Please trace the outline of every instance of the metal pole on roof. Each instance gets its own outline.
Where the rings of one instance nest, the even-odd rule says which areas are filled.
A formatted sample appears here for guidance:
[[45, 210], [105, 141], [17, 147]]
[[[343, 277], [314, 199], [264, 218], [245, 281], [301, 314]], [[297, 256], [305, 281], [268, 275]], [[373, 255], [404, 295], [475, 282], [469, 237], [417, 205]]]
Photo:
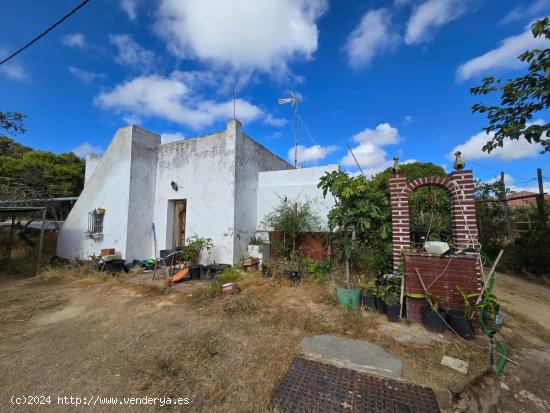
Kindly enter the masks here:
[[42, 258], [43, 248], [44, 233], [45, 227], [45, 221], [47, 209], [45, 206], [42, 211], [42, 217], [40, 235], [39, 241], [39, 245], [37, 257], [35, 271], [35, 275], [38, 275], [40, 270], [40, 263]]

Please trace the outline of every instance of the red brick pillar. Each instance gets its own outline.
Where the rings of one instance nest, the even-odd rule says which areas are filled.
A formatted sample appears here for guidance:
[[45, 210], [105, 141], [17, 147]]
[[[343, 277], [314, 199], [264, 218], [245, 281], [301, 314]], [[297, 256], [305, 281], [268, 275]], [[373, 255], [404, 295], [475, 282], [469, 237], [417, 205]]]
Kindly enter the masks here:
[[405, 175], [391, 175], [389, 182], [390, 188], [391, 214], [392, 216], [392, 244], [393, 264], [394, 272], [398, 269], [400, 262], [402, 248], [410, 247], [409, 213], [408, 200], [408, 193], [401, 192], [405, 189], [407, 184]]
[[473, 174], [471, 170], [464, 170], [460, 171], [454, 171], [449, 174], [451, 182], [452, 206], [453, 238], [456, 250], [462, 249], [468, 246], [473, 246], [477, 245], [478, 239], [478, 234], [475, 203]]

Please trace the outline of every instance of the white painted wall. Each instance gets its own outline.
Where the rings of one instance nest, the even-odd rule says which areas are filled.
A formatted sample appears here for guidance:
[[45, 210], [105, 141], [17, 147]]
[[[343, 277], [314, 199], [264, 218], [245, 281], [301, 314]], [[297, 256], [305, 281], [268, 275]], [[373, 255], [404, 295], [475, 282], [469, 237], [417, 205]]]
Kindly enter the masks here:
[[160, 145], [160, 136], [138, 127], [134, 127], [131, 155], [130, 189], [128, 211], [127, 242], [127, 252], [125, 258], [129, 260], [141, 260], [152, 257], [153, 245], [152, 223], [154, 218], [156, 177], [157, 167], [157, 149]]
[[325, 198], [323, 198], [322, 190], [317, 187], [320, 178], [327, 172], [337, 171], [339, 169], [338, 165], [324, 166], [266, 172], [260, 172], [258, 179], [257, 204], [257, 225], [258, 229], [263, 229], [262, 224], [264, 217], [275, 209], [285, 197], [291, 202], [302, 202], [310, 201], [313, 210], [319, 214], [323, 226], [327, 226], [327, 215], [334, 204], [334, 199], [329, 195]]
[[235, 176], [236, 176], [235, 195], [235, 222], [233, 262], [237, 263], [247, 251], [247, 249], [250, 239], [257, 229], [257, 222], [258, 176], [261, 171], [269, 171], [291, 169], [295, 169], [291, 165], [268, 150], [241, 132], [240, 122], [236, 124], [237, 136], [236, 140], [237, 144]]
[[[127, 230], [131, 164], [132, 126], [128, 126], [117, 131], [111, 143], [103, 156], [98, 162], [97, 166], [89, 178], [82, 192], [63, 225], [58, 236], [57, 247], [57, 255], [66, 258], [78, 257], [86, 260], [92, 254], [99, 255], [101, 248], [114, 248], [124, 256], [126, 255], [126, 238]], [[103, 238], [98, 240], [85, 238], [85, 234], [88, 228], [88, 213], [98, 207], [106, 209], [103, 224]]]
[[101, 158], [100, 156], [90, 154], [86, 156], [85, 161], [85, 172], [84, 185], [86, 185], [93, 173], [99, 162]]
[[[214, 247], [208, 255], [202, 254], [201, 263], [206, 264], [214, 262], [233, 264], [233, 259], [235, 162], [235, 135], [226, 130], [196, 138], [160, 145], [158, 151], [154, 215], [154, 221], [157, 228], [158, 249], [172, 248], [172, 213], [169, 200], [187, 199], [186, 228], [186, 237], [196, 234], [213, 240]], [[174, 191], [171, 187], [172, 180], [178, 184], [178, 191]]]

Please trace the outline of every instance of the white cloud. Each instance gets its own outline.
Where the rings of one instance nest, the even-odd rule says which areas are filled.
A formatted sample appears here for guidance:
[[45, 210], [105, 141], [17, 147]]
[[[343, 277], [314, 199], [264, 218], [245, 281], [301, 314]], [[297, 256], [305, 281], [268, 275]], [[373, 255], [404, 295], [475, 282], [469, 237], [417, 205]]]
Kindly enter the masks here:
[[412, 0], [394, 0], [394, 6], [398, 7], [406, 5], [411, 3]]
[[521, 67], [526, 64], [516, 59], [519, 55], [527, 50], [535, 48], [548, 48], [550, 45], [550, 40], [541, 37], [534, 38], [529, 27], [524, 32], [518, 35], [508, 37], [501, 42], [500, 46], [459, 66], [456, 74], [457, 80], [463, 81], [477, 75], [491, 70], [506, 69], [513, 69]]
[[74, 154], [81, 158], [85, 158], [88, 155], [100, 155], [103, 153], [103, 149], [99, 147], [94, 146], [87, 142], [77, 146], [77, 147], [71, 150]]
[[511, 10], [500, 22], [504, 24], [522, 20], [530, 19], [541, 15], [550, 10], [550, 3], [546, 0], [535, 0], [533, 3], [526, 7], [517, 7]]
[[264, 118], [264, 122], [269, 125], [276, 127], [281, 127], [285, 126], [288, 122], [287, 119], [274, 117], [272, 114], [268, 113]]
[[110, 43], [116, 46], [118, 50], [118, 54], [115, 58], [116, 62], [121, 65], [125, 65], [133, 67], [140, 68], [144, 71], [148, 71], [152, 67], [154, 60], [154, 53], [144, 48], [133, 40], [129, 34], [120, 34], [116, 35], [110, 35]]
[[[352, 168], [356, 168], [358, 163], [365, 172], [370, 175], [377, 173], [384, 170], [393, 164], [393, 159], [388, 159], [388, 155], [383, 146], [397, 144], [400, 139], [399, 131], [388, 123], [381, 123], [374, 129], [367, 128], [353, 136], [352, 139], [359, 144], [352, 149], [353, 153], [348, 150], [346, 155], [341, 159], [341, 163], [345, 166]], [[414, 160], [409, 160], [401, 163], [408, 163]]]
[[391, 23], [391, 14], [389, 9], [380, 9], [368, 11], [363, 17], [360, 23], [354, 31], [348, 37], [345, 47], [349, 65], [356, 69], [363, 67], [368, 66], [374, 57], [389, 49], [394, 49], [400, 41], [400, 36], [394, 32], [394, 28]]
[[69, 66], [69, 72], [76, 78], [86, 84], [89, 84], [93, 82], [97, 79], [103, 79], [106, 77], [105, 74], [101, 73], [96, 73], [83, 70], [73, 66]]
[[[169, 77], [157, 75], [146, 75], [137, 77], [117, 86], [111, 92], [104, 92], [96, 97], [95, 104], [104, 109], [112, 109], [126, 116], [144, 118], [155, 116], [197, 129], [210, 125], [216, 121], [233, 117], [233, 100], [219, 102], [203, 98], [194, 93], [193, 84], [188, 84], [180, 79], [181, 72], [175, 72]], [[263, 111], [258, 107], [243, 99], [236, 99], [236, 110], [239, 119], [245, 122], [251, 122], [263, 116]]]
[[161, 0], [157, 16], [157, 31], [167, 41], [168, 49], [179, 58], [194, 58], [218, 66], [227, 66], [240, 72], [260, 70], [280, 76], [287, 73], [289, 61], [300, 58], [306, 60], [311, 59], [318, 46], [318, 29], [316, 22], [328, 8], [328, 0], [263, 0], [259, 2], [255, 0], [233, 0], [229, 2], [222, 2], [215, 0]]
[[72, 47], [80, 48], [81, 49], [85, 48], [87, 44], [85, 35], [81, 33], [75, 33], [73, 34], [69, 34], [63, 37], [62, 39], [62, 43], [67, 46]]
[[270, 135], [266, 136], [265, 139], [268, 140], [275, 140], [281, 138], [283, 134], [279, 131], [276, 131]]
[[183, 140], [186, 138], [185, 137], [182, 133], [178, 132], [174, 132], [176, 133], [165, 133], [161, 134], [161, 143], [164, 144]]
[[432, 37], [432, 31], [458, 18], [469, 10], [469, 3], [472, 3], [472, 0], [427, 0], [415, 8], [407, 24], [405, 39], [405, 44], [418, 44], [430, 41]]
[[[375, 173], [386, 168], [392, 164], [392, 161], [386, 159], [387, 153], [381, 146], [366, 142], [367, 143], [362, 143], [352, 149], [353, 154], [348, 150], [347, 154], [342, 158], [341, 162], [348, 167], [356, 167], [358, 163], [363, 169], [367, 169], [369, 174]], [[357, 164], [355, 160], [355, 159], [357, 159]]]
[[[493, 132], [487, 134], [483, 131], [472, 136], [464, 143], [457, 146], [447, 154], [448, 159], [454, 159], [454, 153], [458, 151], [462, 152], [462, 158], [467, 161], [468, 159], [477, 160], [487, 158], [497, 158], [506, 161], [537, 156], [542, 150], [542, 146], [538, 144], [530, 143], [522, 136], [517, 140], [505, 139], [503, 147], [498, 147], [489, 153], [482, 151], [482, 147], [494, 136]], [[535, 124], [543, 124], [544, 122], [540, 120]]]
[[[536, 179], [530, 180], [529, 179], [525, 180], [520, 179], [520, 182], [516, 182], [515, 178], [511, 175], [504, 173], [504, 182], [506, 189], [509, 189], [514, 192], [519, 192], [523, 191], [539, 193], [538, 183], [536, 185]], [[499, 175], [484, 181], [486, 183], [493, 183], [501, 180]], [[547, 181], [543, 181], [543, 187], [547, 187], [550, 183]], [[531, 181], [535, 180], [535, 183], [531, 185], [527, 185]]]
[[[29, 73], [26, 69], [22, 64], [17, 62], [17, 61], [13, 59], [0, 66], [0, 75], [12, 80], [22, 82], [30, 81], [31, 77]], [[9, 51], [2, 47], [0, 50], [0, 59], [6, 58], [9, 54]]]
[[404, 121], [407, 125], [408, 124], [412, 123], [414, 119], [413, 116], [409, 115], [407, 115], [404, 117]]
[[399, 131], [388, 123], [383, 123], [378, 125], [375, 129], [371, 129], [367, 128], [353, 136], [352, 139], [357, 142], [362, 143], [370, 143], [376, 145], [385, 145], [394, 144], [398, 143], [399, 139]]
[[[329, 146], [314, 145], [309, 147], [306, 147], [302, 145], [297, 145], [297, 158], [298, 164], [314, 163], [319, 161], [323, 159], [331, 153], [339, 149], [338, 147], [333, 145]], [[293, 147], [288, 150], [287, 156], [289, 160], [294, 161], [294, 154], [295, 148]]]
[[140, 1], [141, 0], [121, 0], [120, 5], [122, 9], [127, 15], [129, 20], [132, 21], [136, 20], [137, 16], [137, 11]]
[[0, 74], [12, 80], [23, 82], [30, 80], [30, 75], [23, 65], [16, 63], [12, 62], [8, 62], [0, 66]]

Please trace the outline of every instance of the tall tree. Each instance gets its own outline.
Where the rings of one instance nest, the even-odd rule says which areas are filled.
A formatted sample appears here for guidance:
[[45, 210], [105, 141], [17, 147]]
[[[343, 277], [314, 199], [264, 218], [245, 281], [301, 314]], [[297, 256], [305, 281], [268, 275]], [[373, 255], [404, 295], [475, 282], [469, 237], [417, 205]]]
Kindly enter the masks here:
[[[490, 124], [484, 129], [490, 139], [484, 146], [482, 150], [489, 153], [497, 147], [502, 147], [506, 139], [516, 140], [524, 138], [531, 143], [540, 143], [543, 148], [543, 153], [550, 151], [550, 126], [548, 122], [536, 123], [532, 122], [533, 115], [550, 108], [550, 48], [526, 51], [517, 58], [529, 64], [528, 73], [524, 75], [511, 80], [504, 84], [492, 77], [485, 78], [480, 86], [471, 88], [471, 93], [475, 95], [486, 95], [494, 93], [500, 93], [500, 105], [486, 105], [479, 103], [472, 106], [472, 112], [486, 113]], [[531, 28], [534, 38], [543, 37], [550, 41], [550, 19], [547, 17], [535, 22]]]
[[18, 143], [12, 139], [2, 135], [2, 131], [14, 135], [26, 132], [23, 123], [26, 115], [16, 112], [0, 112], [0, 199], [7, 200], [20, 200], [60, 196], [78, 196], [83, 186], [84, 174], [84, 162], [73, 153], [57, 154], [46, 151], [38, 151]]

